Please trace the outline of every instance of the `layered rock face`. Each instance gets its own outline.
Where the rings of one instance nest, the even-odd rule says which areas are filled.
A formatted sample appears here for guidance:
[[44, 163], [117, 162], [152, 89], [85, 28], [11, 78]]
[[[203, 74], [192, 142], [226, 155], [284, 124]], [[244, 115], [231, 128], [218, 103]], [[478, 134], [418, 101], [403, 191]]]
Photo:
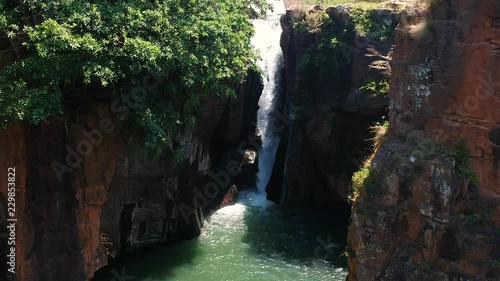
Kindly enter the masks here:
[[[180, 164], [174, 164], [173, 155], [166, 153], [157, 160], [142, 159], [124, 139], [124, 123], [115, 120], [106, 96], [110, 93], [72, 93], [66, 102], [65, 113], [36, 126], [16, 122], [0, 132], [0, 169], [0, 182], [7, 183], [7, 167], [16, 167], [16, 216], [17, 220], [16, 239], [16, 280], [34, 281], [39, 280], [90, 280], [96, 270], [106, 265], [108, 259], [125, 253], [192, 237], [198, 234], [203, 223], [203, 213], [232, 201], [227, 194], [237, 194], [235, 183], [242, 185], [252, 178], [256, 165], [239, 165], [243, 158], [237, 146], [242, 140], [255, 133], [254, 123], [261, 89], [259, 74], [251, 72], [245, 85], [239, 86], [240, 95], [234, 100], [210, 98], [202, 102], [204, 106], [198, 127], [192, 132], [181, 137], [178, 144], [185, 149], [186, 160]], [[0, 188], [0, 218], [2, 250], [6, 250], [5, 230], [7, 215], [7, 184], [2, 184]], [[229, 170], [227, 163], [236, 163], [230, 168], [249, 173], [237, 173]], [[7, 252], [2, 251], [2, 267]], [[213, 184], [207, 192], [206, 183]], [[6, 280], [7, 276], [1, 276], [0, 280]]]
[[[334, 72], [326, 72], [314, 67], [306, 71], [302, 68], [308, 49], [316, 46], [328, 36], [320, 32], [313, 34], [298, 30], [292, 26], [295, 11], [288, 11], [281, 21], [283, 29], [281, 44], [284, 54], [285, 70], [283, 91], [285, 92], [284, 107], [290, 117], [287, 124], [287, 129], [282, 138], [271, 180], [267, 190], [271, 199], [284, 205], [293, 205], [298, 203], [307, 202], [325, 206], [334, 206], [341, 202], [347, 202], [350, 180], [353, 173], [370, 153], [371, 137], [370, 127], [377, 121], [381, 121], [383, 116], [387, 114], [388, 96], [365, 94], [358, 89], [370, 79], [379, 80], [389, 79], [391, 72], [389, 64], [392, 50], [392, 38], [382, 43], [359, 36], [352, 32], [345, 41], [341, 51], [346, 58], [346, 63], [339, 65], [340, 69]], [[350, 16], [340, 7], [327, 9], [326, 12], [337, 25], [339, 30], [345, 29]], [[379, 11], [381, 16], [375, 18], [382, 22], [385, 18], [390, 29], [396, 26], [395, 16], [390, 11]], [[329, 64], [336, 64], [334, 58], [330, 58]], [[314, 52], [313, 56], [322, 55]]]
[[241, 87], [239, 97], [233, 101], [210, 99], [204, 101], [204, 116], [193, 134], [185, 135], [179, 143], [187, 153], [187, 161], [181, 165], [173, 165], [171, 156], [166, 156], [158, 160], [141, 160], [130, 150], [123, 152], [117, 163], [117, 169], [110, 184], [107, 201], [102, 210], [100, 231], [102, 239], [113, 243], [103, 247], [104, 252], [127, 252], [145, 249], [159, 244], [189, 238], [200, 234], [204, 213], [236, 200], [238, 186], [244, 189], [255, 182], [256, 164], [244, 165], [238, 146], [246, 140], [245, 136], [252, 136], [255, 132], [254, 122], [258, 108], [257, 103], [262, 90], [258, 74], [253, 72], [248, 77], [247, 83]]
[[[349, 230], [349, 280], [500, 280], [499, 218], [500, 214], [500, 166], [498, 134], [500, 130], [500, 90], [498, 64], [500, 57], [500, 2], [491, 0], [479, 1], [437, 1], [427, 14], [418, 20], [404, 21], [398, 26], [392, 64], [390, 129], [388, 139], [374, 157], [370, 178], [366, 183], [353, 207], [352, 220]], [[460, 142], [465, 139], [470, 153], [469, 166], [476, 172], [478, 179], [459, 162], [461, 151], [441, 149]]]
[[[8, 167], [16, 167], [16, 218], [18, 219], [16, 232], [17, 280], [82, 280], [86, 275], [105, 263], [105, 259], [94, 259], [98, 246], [100, 210], [107, 197], [107, 190], [115, 170], [116, 161], [124, 143], [116, 131], [103, 136], [99, 145], [92, 148], [92, 153], [82, 159], [76, 154], [70, 156], [64, 147], [70, 143], [78, 143], [87, 138], [81, 132], [98, 128], [99, 121], [110, 113], [109, 106], [101, 103], [91, 103], [86, 110], [82, 110], [73, 120], [66, 122], [56, 119], [39, 126], [33, 126], [14, 123], [8, 129], [1, 132], [2, 138], [1, 152], [6, 156], [1, 162], [2, 169], [6, 171]], [[66, 157], [76, 163], [80, 160], [80, 168], [68, 172], [62, 181], [59, 180], [51, 166], [53, 162], [66, 163]], [[7, 189], [5, 185], [1, 189], [2, 203], [6, 202]], [[2, 217], [6, 218], [6, 204], [2, 204]], [[7, 174], [3, 173], [0, 180], [7, 182]], [[5, 227], [5, 219], [1, 223]]]

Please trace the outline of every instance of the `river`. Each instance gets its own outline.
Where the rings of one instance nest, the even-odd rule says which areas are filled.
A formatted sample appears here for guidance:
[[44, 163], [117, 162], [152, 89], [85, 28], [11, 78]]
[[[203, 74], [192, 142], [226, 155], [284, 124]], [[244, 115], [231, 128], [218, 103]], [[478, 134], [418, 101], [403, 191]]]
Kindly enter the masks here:
[[[200, 237], [155, 250], [132, 255], [121, 260], [98, 272], [93, 280], [102, 281], [236, 281], [344, 281], [347, 274], [345, 258], [341, 256], [345, 246], [347, 222], [333, 219], [332, 214], [311, 209], [289, 210], [282, 210], [272, 203], [265, 203], [260, 194], [242, 193], [253, 200], [241, 199], [241, 203], [221, 209], [208, 218], [203, 232]], [[130, 278], [121, 278], [125, 275]]]

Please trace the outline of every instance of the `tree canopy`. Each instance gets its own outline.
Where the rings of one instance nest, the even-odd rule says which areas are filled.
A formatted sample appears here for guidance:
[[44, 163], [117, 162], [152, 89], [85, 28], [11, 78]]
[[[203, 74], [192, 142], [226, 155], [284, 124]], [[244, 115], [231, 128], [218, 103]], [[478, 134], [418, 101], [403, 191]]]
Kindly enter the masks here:
[[250, 42], [254, 29], [248, 20], [248, 16], [265, 11], [266, 5], [264, 0], [72, 0], [19, 0], [0, 3], [0, 35], [3, 41], [10, 40], [13, 48], [21, 51], [16, 61], [0, 71], [0, 127], [5, 127], [12, 119], [38, 124], [49, 117], [63, 112], [64, 95], [72, 93], [66, 89], [76, 84], [93, 85], [108, 88], [118, 102], [125, 104], [122, 97], [133, 89], [137, 92], [144, 91], [143, 84], [148, 75], [159, 75], [161, 83], [136, 99], [129, 117], [130, 125], [141, 136], [145, 149], [158, 151], [171, 143], [173, 137], [185, 127], [194, 127], [201, 96], [226, 96], [234, 94], [232, 83], [241, 81], [256, 57]]

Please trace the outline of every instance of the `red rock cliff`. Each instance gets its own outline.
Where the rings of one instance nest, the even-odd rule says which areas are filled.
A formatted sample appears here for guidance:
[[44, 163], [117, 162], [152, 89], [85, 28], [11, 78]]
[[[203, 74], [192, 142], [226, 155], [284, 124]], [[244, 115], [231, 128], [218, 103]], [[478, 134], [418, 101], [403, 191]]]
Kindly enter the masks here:
[[[123, 137], [123, 124], [115, 120], [106, 96], [110, 94], [101, 88], [102, 94], [88, 93], [70, 93], [76, 102], [69, 101], [64, 114], [35, 126], [16, 122], [0, 132], [0, 238], [2, 253], [0, 260], [4, 266], [6, 244], [4, 239], [7, 214], [7, 169], [13, 166], [16, 170], [16, 216], [18, 220], [16, 232], [16, 281], [58, 280], [77, 281], [90, 279], [98, 269], [106, 265], [109, 258], [128, 252], [195, 236], [200, 233], [203, 222], [203, 212], [223, 200], [226, 192], [237, 179], [231, 177], [226, 184], [220, 186], [220, 194], [203, 204], [203, 200], [195, 200], [195, 189], [202, 189], [205, 183], [215, 180], [210, 177], [210, 171], [216, 173], [231, 160], [241, 161], [242, 156], [233, 148], [231, 154], [227, 150], [255, 131], [254, 123], [261, 89], [258, 73], [250, 73], [246, 84], [239, 87], [240, 96], [233, 100], [211, 98], [204, 101], [203, 115], [195, 131], [180, 138], [180, 143], [186, 150], [186, 161], [181, 165], [174, 165], [172, 155], [166, 153], [157, 160], [142, 159], [126, 146]], [[66, 166], [62, 171], [59, 177], [53, 166], [56, 162]], [[10, 56], [2, 56], [1, 67], [12, 61]], [[183, 213], [178, 209], [182, 204], [188, 208]], [[91, 149], [81, 147], [82, 143], [88, 143]], [[67, 163], [77, 163], [74, 168]], [[102, 133], [95, 134], [96, 129]]]
[[[98, 268], [106, 263], [105, 259], [94, 259], [99, 250], [99, 232], [101, 207], [107, 199], [107, 190], [115, 170], [116, 161], [123, 146], [123, 142], [117, 131], [104, 135], [99, 145], [92, 148], [92, 153], [82, 158], [79, 168], [72, 171], [63, 181], [59, 181], [51, 166], [54, 161], [66, 163], [67, 152], [65, 148], [67, 144], [78, 143], [86, 138], [81, 132], [98, 128], [99, 120], [110, 115], [109, 106], [101, 103], [91, 103], [87, 109], [81, 110], [74, 120], [66, 122], [53, 118], [50, 122], [37, 126], [24, 125], [18, 122], [13, 124], [6, 130], [0, 131], [1, 139], [0, 152], [7, 157], [1, 159], [0, 166], [6, 172], [8, 167], [16, 167], [16, 216], [18, 220], [16, 234], [17, 280], [81, 280], [82, 276], [90, 276]], [[3, 203], [6, 199], [6, 184], [0, 190]], [[7, 173], [2, 173], [0, 181], [7, 182]], [[2, 212], [6, 211], [6, 206], [2, 204]]]
[[[500, 280], [499, 261], [500, 173], [500, 74], [498, 66], [500, 61], [500, 2], [493, 0], [478, 1], [438, 1], [422, 19], [401, 23], [397, 30], [394, 54], [392, 64], [390, 130], [386, 142], [376, 154], [372, 163], [371, 180], [366, 183], [353, 207], [352, 220], [349, 230], [349, 280]], [[440, 147], [451, 147], [461, 139], [466, 139], [470, 153], [469, 165], [479, 177], [477, 183], [469, 170], [461, 167], [452, 148], [447, 152]]]

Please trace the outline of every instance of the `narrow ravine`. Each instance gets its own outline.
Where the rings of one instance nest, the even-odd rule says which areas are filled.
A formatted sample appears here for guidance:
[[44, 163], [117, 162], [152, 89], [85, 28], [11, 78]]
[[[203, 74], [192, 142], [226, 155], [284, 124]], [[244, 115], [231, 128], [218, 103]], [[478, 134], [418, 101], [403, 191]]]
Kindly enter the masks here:
[[200, 237], [150, 252], [146, 252], [123, 259], [98, 272], [93, 280], [98, 281], [107, 281], [124, 272], [135, 281], [241, 281], [245, 280], [252, 281], [304, 281], [345, 280], [347, 274], [345, 258], [342, 254], [345, 247], [346, 221], [338, 221], [329, 213], [316, 210], [306, 209], [284, 210], [266, 199], [265, 189], [270, 177], [279, 140], [279, 126], [275, 126], [277, 116], [275, 112], [279, 91], [282, 62], [282, 52], [279, 44], [281, 31], [279, 16], [285, 12], [283, 1], [270, 1], [274, 8], [265, 19], [252, 20], [256, 30], [253, 40], [254, 46], [260, 51], [262, 59], [259, 64], [263, 72], [264, 89], [260, 98], [257, 124], [262, 140], [262, 148], [259, 152], [259, 171], [256, 183], [256, 189], [242, 192], [237, 204], [218, 210], [206, 220], [204, 231]]

